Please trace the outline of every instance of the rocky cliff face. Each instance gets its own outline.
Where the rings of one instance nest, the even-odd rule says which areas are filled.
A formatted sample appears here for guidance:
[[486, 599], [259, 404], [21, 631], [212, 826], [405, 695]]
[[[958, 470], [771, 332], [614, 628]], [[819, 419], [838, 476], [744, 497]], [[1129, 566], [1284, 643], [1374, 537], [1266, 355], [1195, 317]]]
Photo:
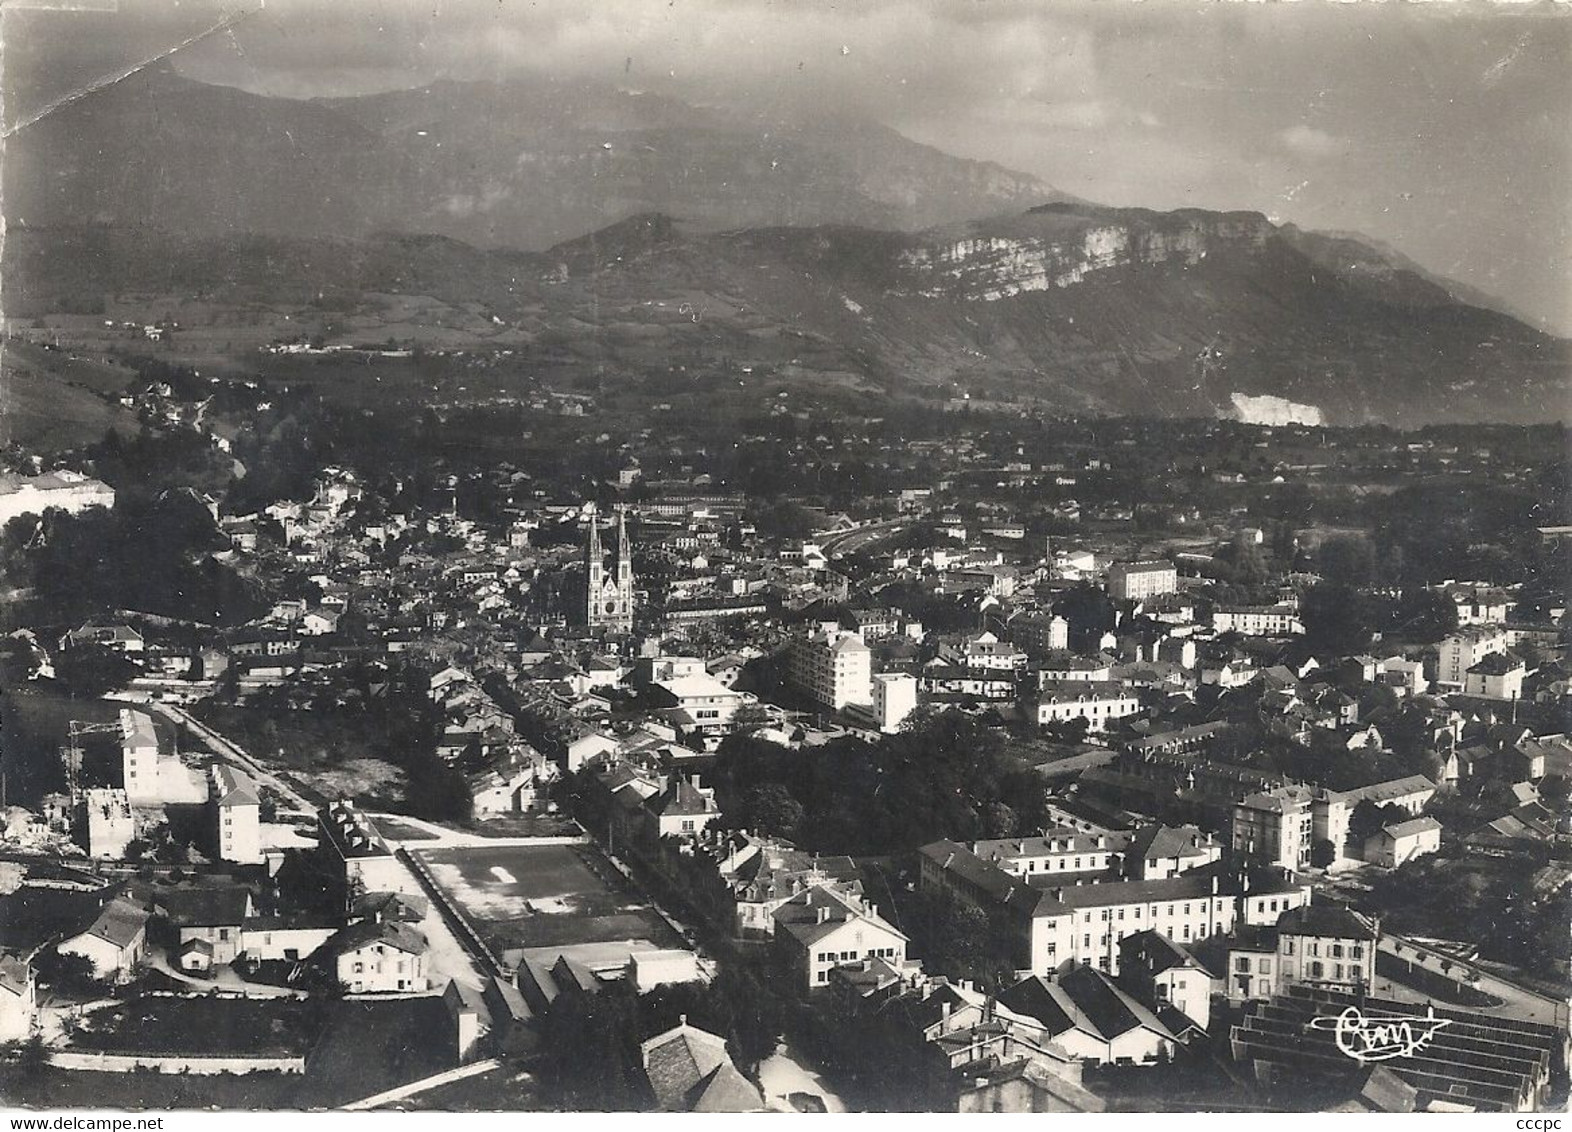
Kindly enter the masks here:
[[1023, 293], [1075, 286], [1097, 272], [1164, 265], [1194, 266], [1216, 251], [1251, 254], [1262, 250], [1275, 229], [1259, 214], [1176, 214], [1158, 224], [1129, 221], [1109, 224], [1089, 221], [1078, 230], [1061, 234], [969, 236], [938, 244], [925, 244], [906, 250], [900, 257], [901, 288], [908, 293], [928, 297], [952, 297], [978, 301], [995, 301]]

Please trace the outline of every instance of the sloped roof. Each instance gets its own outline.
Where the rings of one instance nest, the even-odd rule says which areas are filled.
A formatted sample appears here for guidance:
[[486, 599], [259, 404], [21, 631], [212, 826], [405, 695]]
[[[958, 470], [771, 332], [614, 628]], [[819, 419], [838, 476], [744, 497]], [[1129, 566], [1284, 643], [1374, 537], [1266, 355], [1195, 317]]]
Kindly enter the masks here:
[[1126, 936], [1118, 942], [1121, 952], [1138, 953], [1144, 957], [1146, 964], [1154, 974], [1178, 968], [1202, 969], [1200, 964], [1193, 955], [1163, 933], [1151, 928]]
[[1365, 917], [1341, 905], [1323, 904], [1309, 904], [1283, 912], [1278, 918], [1277, 927], [1279, 933], [1374, 941], [1378, 937], [1373, 924]]
[[1211, 838], [1194, 825], [1172, 827], [1157, 822], [1139, 828], [1131, 836], [1129, 850], [1130, 856], [1145, 859], [1160, 859], [1204, 856], [1212, 844]]
[[1383, 832], [1395, 840], [1401, 838], [1441, 829], [1441, 823], [1432, 817], [1421, 817], [1387, 825], [1383, 827]]
[[144, 930], [149, 917], [147, 912], [122, 898], [116, 898], [105, 905], [93, 922], [82, 934], [95, 936], [123, 949], [131, 945]]
[[981, 1075], [981, 1079], [991, 1086], [1018, 1080], [1024, 1080], [1052, 1096], [1074, 1111], [1090, 1113], [1105, 1111], [1106, 1106], [1102, 1099], [1069, 1079], [1056, 1075], [1035, 1059], [1023, 1058], [1000, 1066]]
[[689, 1111], [700, 1089], [717, 1069], [731, 1064], [723, 1038], [687, 1024], [685, 1018], [678, 1026], [641, 1043], [641, 1061], [658, 1106], [668, 1111]]
[[328, 954], [336, 956], [355, 951], [379, 943], [413, 955], [423, 955], [427, 949], [426, 940], [420, 932], [404, 924], [365, 920], [344, 928], [326, 941], [322, 949]]
[[218, 764], [214, 770], [218, 806], [228, 807], [260, 804], [260, 798], [255, 782], [247, 775], [225, 764]]
[[[853, 920], [872, 924], [903, 940], [907, 937], [866, 905], [859, 907], [851, 896], [837, 886], [818, 885], [793, 898], [775, 910], [774, 919], [778, 929], [786, 931], [806, 947], [810, 947], [817, 941]], [[818, 914], [821, 908], [828, 910], [828, 918], [821, 921]]]
[[666, 792], [650, 802], [649, 807], [654, 813], [664, 816], [696, 816], [715, 812], [714, 801], [703, 794], [686, 779], [677, 779]]
[[25, 995], [31, 976], [30, 967], [27, 961], [21, 957], [7, 954], [0, 954], [0, 989], [20, 997]]
[[691, 1093], [690, 1111], [715, 1113], [726, 1112], [754, 1112], [764, 1108], [759, 1089], [749, 1081], [728, 1061], [720, 1066]]
[[240, 926], [246, 918], [252, 906], [250, 890], [239, 886], [225, 885], [194, 888], [184, 888], [158, 892], [154, 898], [155, 907], [176, 927]]

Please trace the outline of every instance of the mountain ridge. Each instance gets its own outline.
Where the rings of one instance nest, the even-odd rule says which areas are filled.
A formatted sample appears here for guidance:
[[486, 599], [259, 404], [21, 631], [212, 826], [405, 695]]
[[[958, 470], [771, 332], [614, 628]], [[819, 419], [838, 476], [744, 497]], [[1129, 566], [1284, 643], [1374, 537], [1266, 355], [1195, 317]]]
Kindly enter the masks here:
[[1559, 417], [1571, 345], [1494, 311], [1466, 305], [1404, 269], [1335, 272], [1300, 248], [1303, 238], [1252, 212], [1158, 211], [1063, 204], [911, 232], [833, 225], [715, 229], [664, 213], [643, 213], [538, 253], [476, 248], [448, 237], [394, 234], [325, 243], [250, 235], [221, 242], [121, 230], [15, 229], [11, 242], [37, 289], [19, 296], [37, 310], [59, 309], [61, 296], [76, 288], [197, 295], [209, 306], [273, 305], [299, 333], [329, 297], [331, 309], [360, 312], [342, 324], [341, 337], [375, 341], [419, 332], [382, 311], [396, 295], [431, 302], [450, 342], [507, 339], [532, 364], [556, 366], [568, 380], [594, 370], [603, 389], [628, 391], [676, 362], [692, 372], [770, 371], [787, 384], [828, 381], [929, 398], [963, 395], [1067, 412], [1234, 416], [1250, 405], [1330, 423], [1415, 425], [1458, 420], [1538, 421]]
[[362, 238], [380, 230], [441, 233], [480, 247], [541, 249], [645, 211], [682, 211], [708, 228], [835, 222], [917, 229], [941, 222], [1066, 196], [1038, 179], [997, 165], [951, 157], [868, 120], [855, 132], [802, 121], [773, 123], [595, 83], [445, 83], [346, 99], [285, 99], [205, 84], [156, 66], [71, 103], [13, 136], [5, 172], [6, 218], [47, 226], [87, 223], [155, 227], [217, 235], [248, 231], [284, 235]]

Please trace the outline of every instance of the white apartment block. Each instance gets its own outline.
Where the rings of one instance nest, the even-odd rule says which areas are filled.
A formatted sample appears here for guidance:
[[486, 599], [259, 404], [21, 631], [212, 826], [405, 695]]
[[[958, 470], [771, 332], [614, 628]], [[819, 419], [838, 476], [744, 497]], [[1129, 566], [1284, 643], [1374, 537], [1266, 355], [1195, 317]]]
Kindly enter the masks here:
[[260, 864], [264, 860], [260, 831], [260, 796], [254, 782], [247, 776], [226, 765], [216, 763], [211, 770], [210, 797], [217, 834], [220, 859], [241, 864]]
[[1114, 599], [1136, 601], [1177, 591], [1177, 572], [1174, 565], [1165, 561], [1142, 561], [1114, 564], [1107, 570], [1107, 590]]
[[1487, 656], [1507, 652], [1508, 636], [1505, 628], [1471, 627], [1453, 634], [1442, 641], [1438, 648], [1437, 685], [1454, 690], [1461, 690], [1466, 684], [1468, 671]]
[[918, 707], [918, 681], [915, 676], [905, 673], [881, 673], [872, 678], [872, 692], [873, 714], [881, 732], [888, 734], [897, 732], [905, 721]]
[[124, 788], [130, 802], [157, 801], [160, 797], [160, 767], [158, 739], [151, 716], [129, 709], [121, 709], [119, 713]]
[[854, 632], [825, 627], [807, 636], [794, 639], [789, 652], [788, 673], [790, 682], [822, 705], [838, 711], [850, 704], [869, 705], [872, 697], [872, 654], [860, 635]]

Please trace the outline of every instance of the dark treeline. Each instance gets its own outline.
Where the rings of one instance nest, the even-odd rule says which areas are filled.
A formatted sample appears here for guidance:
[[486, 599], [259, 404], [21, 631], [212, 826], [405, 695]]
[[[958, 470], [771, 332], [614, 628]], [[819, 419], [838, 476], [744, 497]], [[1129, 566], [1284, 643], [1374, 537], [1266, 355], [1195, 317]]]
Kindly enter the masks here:
[[[914, 728], [872, 743], [850, 738], [796, 751], [742, 735], [729, 737], [720, 749], [715, 771], [717, 796], [723, 810], [747, 815], [762, 808], [758, 790], [774, 785], [782, 788], [800, 808], [792, 833], [799, 846], [822, 853], [885, 854], [910, 850], [942, 836], [962, 841], [1011, 835], [1045, 825], [1045, 797], [1041, 779], [1027, 763], [1007, 751], [1002, 734], [955, 712], [920, 719]], [[774, 790], [769, 796], [770, 811], [796, 814]]]

